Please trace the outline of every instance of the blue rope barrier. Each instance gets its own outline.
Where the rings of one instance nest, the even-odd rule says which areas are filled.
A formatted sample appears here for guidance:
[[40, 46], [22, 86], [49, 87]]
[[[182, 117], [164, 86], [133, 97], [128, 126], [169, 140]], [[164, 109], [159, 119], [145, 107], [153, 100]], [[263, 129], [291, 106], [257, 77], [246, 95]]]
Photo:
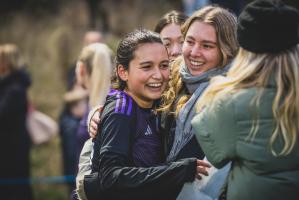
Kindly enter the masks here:
[[67, 175], [65, 176], [60, 176], [42, 177], [23, 178], [9, 179], [0, 179], [0, 185], [11, 185], [28, 184], [53, 184], [70, 183], [74, 183], [75, 181], [75, 176], [73, 175]]

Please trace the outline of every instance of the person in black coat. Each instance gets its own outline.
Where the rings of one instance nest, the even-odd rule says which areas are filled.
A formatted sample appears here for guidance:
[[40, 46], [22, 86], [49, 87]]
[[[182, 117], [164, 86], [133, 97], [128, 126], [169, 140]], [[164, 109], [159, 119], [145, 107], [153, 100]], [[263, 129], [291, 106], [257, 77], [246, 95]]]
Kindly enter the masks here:
[[22, 199], [23, 200], [33, 200], [31, 188], [27, 181], [30, 176], [30, 147], [31, 143], [26, 126], [26, 120], [28, 104], [27, 99], [27, 90], [30, 85], [31, 81], [29, 76], [22, 67], [21, 59], [17, 45], [9, 44], [0, 45], [0, 134], [1, 138], [0, 143], [0, 156], [1, 160], [0, 171], [0, 195], [1, 199], [12, 200]]

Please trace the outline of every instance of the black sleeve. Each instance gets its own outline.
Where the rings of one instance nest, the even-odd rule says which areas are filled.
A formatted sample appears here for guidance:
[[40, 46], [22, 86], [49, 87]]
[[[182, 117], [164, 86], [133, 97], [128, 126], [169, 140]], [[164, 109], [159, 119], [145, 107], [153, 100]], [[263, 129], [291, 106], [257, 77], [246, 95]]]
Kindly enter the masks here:
[[179, 160], [179, 161], [159, 166], [147, 168], [129, 167], [125, 167], [118, 163], [121, 159], [116, 155], [107, 155], [106, 161], [101, 171], [95, 172], [90, 175], [86, 175], [84, 179], [84, 187], [86, 195], [89, 200], [98, 199], [102, 197], [109, 199], [150, 199], [162, 197], [167, 195], [176, 198], [182, 187], [185, 182], [190, 182], [194, 180], [196, 168], [196, 158], [190, 158]]
[[125, 165], [129, 165], [130, 136], [132, 128], [132, 117], [121, 113], [114, 113], [111, 111], [107, 114], [105, 109], [103, 112], [104, 117], [101, 119], [101, 123], [98, 130], [102, 130], [97, 135], [94, 141], [94, 153], [92, 161], [92, 171], [98, 172], [102, 167], [102, 159], [106, 154], [112, 153], [117, 154], [126, 158], [126, 162]]
[[12, 117], [17, 113], [22, 113], [26, 112], [27, 108], [27, 99], [26, 90], [21, 88], [22, 87], [15, 86], [11, 86], [13, 87], [8, 88], [4, 94], [0, 97], [0, 119], [7, 118], [8, 118], [8, 116]]
[[158, 166], [146, 168], [138, 167], [132, 167], [130, 163], [130, 136], [132, 129], [129, 116], [115, 113], [102, 120], [101, 134], [97, 134], [94, 147], [93, 168], [94, 173], [85, 177], [84, 182], [85, 191], [88, 199], [96, 199], [104, 196], [108, 199], [123, 199], [124, 197], [134, 199], [154, 197], [158, 194], [160, 196], [167, 191], [172, 191], [179, 188], [178, 193], [181, 186], [186, 182], [194, 180], [196, 169], [196, 159], [194, 158], [185, 159], [175, 162]]

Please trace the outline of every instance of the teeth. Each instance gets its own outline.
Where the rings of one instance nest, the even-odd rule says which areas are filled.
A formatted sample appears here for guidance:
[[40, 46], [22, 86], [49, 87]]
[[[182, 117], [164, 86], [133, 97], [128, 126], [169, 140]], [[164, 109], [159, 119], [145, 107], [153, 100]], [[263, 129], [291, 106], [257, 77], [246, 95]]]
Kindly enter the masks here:
[[162, 83], [149, 83], [148, 86], [153, 87], [161, 87], [162, 85]]
[[191, 60], [190, 62], [191, 64], [196, 66], [200, 66], [204, 64], [205, 63], [201, 61], [197, 61]]

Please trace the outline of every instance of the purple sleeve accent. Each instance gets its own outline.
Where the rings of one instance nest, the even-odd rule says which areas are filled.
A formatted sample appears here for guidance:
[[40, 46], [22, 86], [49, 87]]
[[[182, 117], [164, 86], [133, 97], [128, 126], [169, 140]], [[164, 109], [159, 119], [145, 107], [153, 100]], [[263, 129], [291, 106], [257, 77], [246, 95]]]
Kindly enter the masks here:
[[129, 115], [131, 114], [132, 108], [132, 98], [129, 97], [129, 104], [128, 109], [126, 114]]
[[117, 94], [119, 92], [117, 90], [111, 89], [108, 94], [110, 96]]
[[122, 104], [121, 113], [125, 114], [123, 113], [125, 113], [126, 99], [127, 96], [125, 95], [123, 95], [123, 99]]
[[115, 112], [118, 113], [119, 106], [120, 102], [119, 94], [120, 96], [119, 92], [117, 95], [117, 99], [115, 108]]

